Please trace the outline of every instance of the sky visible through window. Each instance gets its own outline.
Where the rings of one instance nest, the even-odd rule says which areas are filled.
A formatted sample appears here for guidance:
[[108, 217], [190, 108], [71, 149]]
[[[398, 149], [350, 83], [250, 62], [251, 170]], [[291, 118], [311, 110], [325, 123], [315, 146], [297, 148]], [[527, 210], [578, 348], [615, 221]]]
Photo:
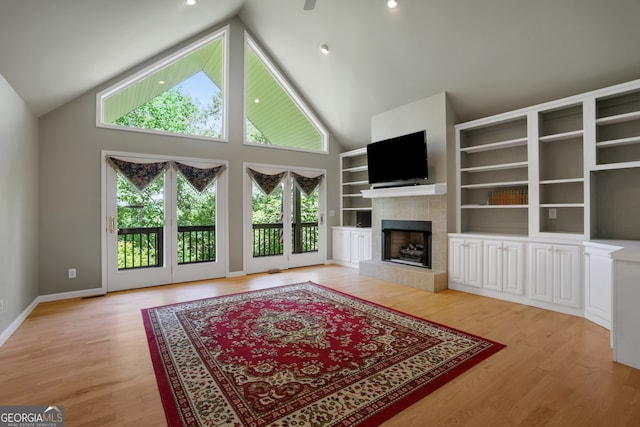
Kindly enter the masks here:
[[184, 93], [199, 101], [203, 106], [211, 102], [212, 96], [221, 91], [203, 71], [201, 71], [175, 86], [183, 89]]
[[[204, 107], [212, 103], [212, 97], [220, 93], [220, 89], [202, 70], [182, 82], [176, 85], [175, 88], [181, 88], [183, 93], [189, 96], [193, 99], [197, 101], [200, 106]], [[222, 129], [221, 116], [210, 117], [207, 125], [214, 125], [210, 127], [218, 129]]]

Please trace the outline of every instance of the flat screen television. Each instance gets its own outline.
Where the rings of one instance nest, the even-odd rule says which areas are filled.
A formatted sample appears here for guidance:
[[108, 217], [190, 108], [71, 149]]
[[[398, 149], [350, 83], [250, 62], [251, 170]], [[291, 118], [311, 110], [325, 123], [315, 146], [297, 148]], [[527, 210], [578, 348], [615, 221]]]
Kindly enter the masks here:
[[373, 187], [413, 185], [423, 183], [428, 177], [427, 150], [426, 132], [425, 130], [372, 143], [367, 145], [368, 178], [370, 183]]

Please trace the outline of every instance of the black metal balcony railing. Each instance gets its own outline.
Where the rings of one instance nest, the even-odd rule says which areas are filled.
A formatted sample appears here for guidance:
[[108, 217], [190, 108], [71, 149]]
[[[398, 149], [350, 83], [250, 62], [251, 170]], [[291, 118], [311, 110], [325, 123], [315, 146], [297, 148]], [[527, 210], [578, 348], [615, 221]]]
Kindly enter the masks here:
[[[253, 224], [253, 257], [259, 257], [277, 255], [283, 254], [284, 246], [281, 237], [281, 233], [284, 225], [278, 222], [273, 224]], [[292, 223], [292, 249], [293, 253], [299, 253], [314, 252], [318, 251], [318, 222], [308, 222], [306, 223], [301, 223], [299, 227], [296, 223]]]
[[154, 267], [159, 267], [163, 265], [163, 227], [140, 227], [138, 228], [123, 228], [118, 230], [118, 270]]
[[[163, 227], [158, 227], [119, 228], [118, 235], [118, 270], [157, 267], [164, 266], [163, 245]], [[215, 226], [178, 226], [178, 264], [189, 264], [205, 262], [211, 262], [216, 260], [216, 235]], [[282, 224], [253, 224], [253, 256], [257, 257], [277, 255], [282, 255], [284, 248], [281, 239]], [[297, 253], [316, 252], [318, 248], [318, 222], [310, 223], [292, 224], [292, 252]]]
[[253, 256], [256, 257], [278, 255], [283, 254], [283, 243], [281, 240], [281, 233], [283, 229], [283, 223], [279, 223], [275, 224], [252, 224], [253, 234]]
[[178, 264], [189, 264], [205, 262], [211, 262], [216, 260], [216, 238], [215, 225], [206, 225], [202, 226], [178, 226]]

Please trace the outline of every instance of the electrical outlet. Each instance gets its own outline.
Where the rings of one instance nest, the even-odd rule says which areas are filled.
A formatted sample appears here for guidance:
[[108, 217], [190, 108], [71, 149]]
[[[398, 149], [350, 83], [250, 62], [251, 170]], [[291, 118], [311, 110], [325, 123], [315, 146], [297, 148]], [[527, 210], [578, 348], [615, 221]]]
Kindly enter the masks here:
[[68, 271], [68, 278], [71, 279], [75, 279], [77, 276], [77, 272], [75, 268], [70, 268]]
[[556, 219], [557, 217], [557, 209], [555, 208], [549, 208], [549, 218], [552, 219]]

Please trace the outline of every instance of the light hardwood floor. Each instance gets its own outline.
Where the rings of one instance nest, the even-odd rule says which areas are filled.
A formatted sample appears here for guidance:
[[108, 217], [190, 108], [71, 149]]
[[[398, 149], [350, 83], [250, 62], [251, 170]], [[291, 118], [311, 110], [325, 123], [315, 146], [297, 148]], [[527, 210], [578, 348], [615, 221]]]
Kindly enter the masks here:
[[584, 319], [530, 307], [449, 290], [436, 294], [360, 276], [357, 270], [336, 266], [294, 269], [275, 274], [261, 274], [229, 279], [220, 279], [113, 293], [103, 297], [69, 300], [40, 304], [17, 331], [0, 349], [0, 405], [63, 405], [67, 426], [163, 426], [165, 419], [154, 376], [141, 317], [141, 308], [310, 280], [365, 299], [503, 343], [507, 347], [387, 421], [384, 426], [640, 426], [640, 371], [612, 362], [608, 331]]

